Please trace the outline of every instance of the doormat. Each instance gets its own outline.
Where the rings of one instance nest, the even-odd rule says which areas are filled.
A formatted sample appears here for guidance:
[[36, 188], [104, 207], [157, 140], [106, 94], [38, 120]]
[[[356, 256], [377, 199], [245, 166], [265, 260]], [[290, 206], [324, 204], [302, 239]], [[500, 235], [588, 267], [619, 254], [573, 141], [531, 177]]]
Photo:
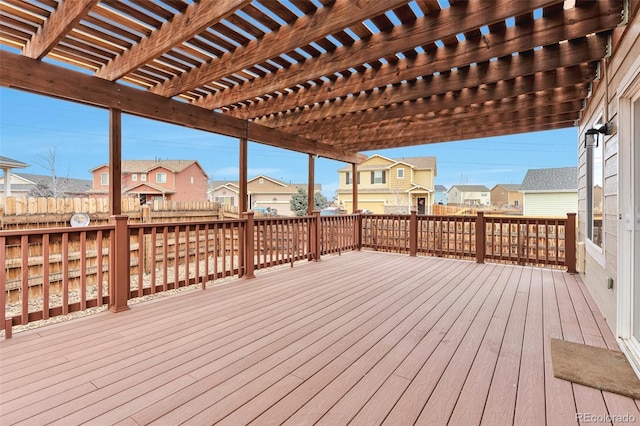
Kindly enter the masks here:
[[551, 352], [554, 377], [598, 389], [611, 392], [636, 399], [640, 399], [640, 381], [623, 353], [606, 349], [551, 338]]

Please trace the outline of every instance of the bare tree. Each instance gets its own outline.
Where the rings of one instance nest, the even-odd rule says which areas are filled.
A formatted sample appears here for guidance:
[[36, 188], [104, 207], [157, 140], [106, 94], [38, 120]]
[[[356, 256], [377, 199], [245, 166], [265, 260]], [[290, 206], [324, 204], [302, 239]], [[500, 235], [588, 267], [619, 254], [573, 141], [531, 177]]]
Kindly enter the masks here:
[[52, 146], [54, 147], [49, 147], [47, 151], [39, 154], [34, 162], [41, 167], [45, 169], [49, 172], [49, 178], [47, 182], [44, 182], [50, 191], [51, 197], [56, 198], [63, 198], [66, 194], [66, 179], [59, 177], [57, 173], [57, 150], [58, 146]]

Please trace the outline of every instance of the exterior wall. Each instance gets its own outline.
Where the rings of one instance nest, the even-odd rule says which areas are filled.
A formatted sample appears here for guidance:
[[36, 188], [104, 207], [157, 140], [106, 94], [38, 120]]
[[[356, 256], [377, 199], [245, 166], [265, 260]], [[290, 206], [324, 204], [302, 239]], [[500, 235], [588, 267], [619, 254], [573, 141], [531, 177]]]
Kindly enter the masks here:
[[517, 191], [511, 191], [507, 194], [509, 194], [509, 199], [508, 201], [509, 205], [514, 206], [522, 207], [523, 205], [523, 194]]
[[238, 194], [234, 191], [230, 189], [225, 187], [221, 187], [213, 191], [210, 196], [210, 201], [216, 201], [216, 199], [220, 197], [220, 198], [224, 197], [230, 199], [230, 203], [224, 203], [228, 205], [238, 206], [239, 204]]
[[92, 188], [98, 190], [104, 190], [108, 191], [109, 190], [109, 186], [108, 184], [104, 185], [101, 185], [101, 177], [102, 173], [109, 173], [109, 167], [107, 166], [103, 166], [98, 169], [94, 170], [92, 179], [93, 181]]
[[523, 216], [546, 217], [566, 217], [568, 213], [576, 213], [578, 204], [578, 196], [576, 192], [550, 193], [538, 192], [524, 193], [523, 212]]
[[[607, 66], [603, 61], [601, 65], [606, 76], [594, 88], [592, 98], [582, 116], [579, 127], [578, 150], [579, 181], [578, 218], [578, 242], [585, 242], [585, 271], [581, 273], [581, 277], [613, 331], [617, 330], [619, 278], [618, 263], [619, 217], [619, 194], [621, 190], [619, 183], [619, 165], [622, 160], [619, 156], [619, 144], [631, 144], [631, 139], [619, 141], [619, 127], [623, 125], [619, 116], [619, 90], [622, 83], [637, 73], [637, 59], [640, 55], [640, 19], [637, 15], [628, 26], [627, 33], [617, 47], [616, 52], [609, 60]], [[604, 137], [604, 149], [603, 154], [604, 170], [603, 240], [602, 249], [587, 239], [586, 230], [587, 207], [586, 152], [584, 145], [584, 132], [600, 119], [613, 123], [612, 134]], [[613, 278], [613, 289], [607, 289], [606, 278]]]
[[290, 203], [292, 194], [280, 193], [265, 193], [253, 194], [250, 195], [252, 205], [251, 208], [269, 208], [277, 210], [278, 215], [290, 216], [294, 215], [290, 208]]
[[506, 206], [516, 206], [516, 200], [517, 202], [517, 206], [521, 207], [523, 203], [523, 194], [517, 191], [510, 191], [500, 186], [496, 186], [491, 192], [490, 199], [493, 206], [501, 207]]
[[207, 201], [207, 191], [208, 177], [196, 163], [194, 163], [176, 175], [170, 172], [167, 173], [167, 185], [170, 179], [169, 175], [171, 175], [171, 179], [174, 183], [173, 189], [176, 193], [170, 198], [174, 201]]
[[461, 191], [454, 187], [453, 187], [447, 192], [448, 204], [475, 205], [488, 205], [491, 203], [490, 196], [490, 191], [484, 192], [473, 192]]

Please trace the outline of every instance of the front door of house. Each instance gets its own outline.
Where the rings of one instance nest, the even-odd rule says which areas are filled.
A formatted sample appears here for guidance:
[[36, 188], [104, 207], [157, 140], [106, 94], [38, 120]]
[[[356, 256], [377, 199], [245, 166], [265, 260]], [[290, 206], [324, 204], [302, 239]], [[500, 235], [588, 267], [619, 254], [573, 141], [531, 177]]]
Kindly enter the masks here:
[[423, 215], [426, 214], [426, 199], [423, 197], [418, 197], [417, 200], [417, 214]]

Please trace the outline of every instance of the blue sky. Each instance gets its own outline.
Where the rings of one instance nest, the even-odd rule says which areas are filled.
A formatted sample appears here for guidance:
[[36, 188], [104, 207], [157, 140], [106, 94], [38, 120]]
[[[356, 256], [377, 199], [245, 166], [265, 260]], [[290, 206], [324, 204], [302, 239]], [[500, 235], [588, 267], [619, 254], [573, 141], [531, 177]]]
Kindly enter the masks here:
[[[0, 88], [0, 155], [28, 163], [32, 166], [22, 171], [30, 173], [48, 174], [48, 170], [38, 164], [50, 149], [55, 147], [57, 156], [56, 167], [58, 176], [90, 179], [89, 169], [108, 162], [108, 111], [78, 104], [10, 89]], [[423, 156], [435, 156], [437, 161], [436, 183], [449, 187], [456, 184], [483, 184], [490, 188], [499, 183], [520, 183], [529, 168], [542, 168], [575, 166], [577, 162], [577, 128], [508, 136], [363, 152], [368, 155], [376, 153], [392, 158]], [[238, 143], [236, 139], [139, 118], [123, 114], [123, 159], [147, 159], [160, 158], [197, 160], [212, 180], [238, 180]], [[249, 143], [248, 176], [264, 175], [287, 182], [304, 183], [307, 179], [307, 155], [254, 143]], [[316, 183], [322, 184], [324, 195], [332, 197], [338, 185], [338, 169], [344, 167], [345, 163], [319, 158], [316, 162]]]

